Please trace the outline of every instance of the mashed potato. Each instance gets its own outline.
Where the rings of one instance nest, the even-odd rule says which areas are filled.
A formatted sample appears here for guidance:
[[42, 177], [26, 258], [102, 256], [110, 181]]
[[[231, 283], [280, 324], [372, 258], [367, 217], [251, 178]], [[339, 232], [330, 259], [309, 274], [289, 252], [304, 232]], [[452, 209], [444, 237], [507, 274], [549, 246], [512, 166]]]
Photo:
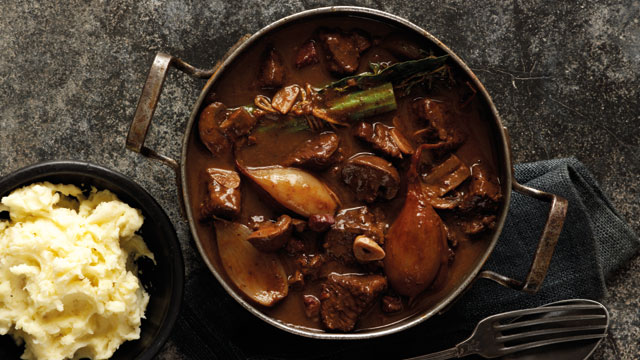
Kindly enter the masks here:
[[71, 185], [55, 185], [45, 182], [21, 188], [0, 200], [0, 211], [9, 211], [10, 221], [0, 219], [0, 335], [10, 334], [18, 344], [27, 343], [22, 359], [78, 359], [86, 357], [107, 360], [124, 341], [140, 338], [140, 326], [149, 298], [135, 274], [133, 259], [142, 256], [154, 258], [139, 235], [134, 234], [144, 224], [141, 212], [120, 201], [113, 193], [94, 189], [86, 198], [78, 187]]

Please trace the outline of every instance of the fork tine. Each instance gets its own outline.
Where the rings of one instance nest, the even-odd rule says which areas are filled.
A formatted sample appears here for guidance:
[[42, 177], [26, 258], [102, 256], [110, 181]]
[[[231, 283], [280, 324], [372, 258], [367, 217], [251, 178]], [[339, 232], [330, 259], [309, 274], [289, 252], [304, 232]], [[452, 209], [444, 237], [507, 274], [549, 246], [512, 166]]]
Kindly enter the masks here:
[[505, 342], [510, 341], [519, 340], [530, 337], [546, 335], [581, 331], [605, 330], [607, 327], [606, 323], [602, 325], [588, 325], [584, 326], [564, 327], [532, 331], [515, 334], [511, 335], [497, 336], [495, 340]]
[[495, 320], [499, 320], [530, 315], [543, 313], [558, 312], [566, 311], [583, 310], [601, 310], [604, 308], [602, 306], [594, 304], [593, 305], [589, 304], [590, 305], [567, 305], [553, 306], [532, 308], [512, 311], [488, 317], [487, 319]]
[[560, 338], [550, 339], [546, 340], [542, 340], [524, 344], [509, 347], [505, 347], [499, 350], [503, 355], [509, 354], [520, 351], [528, 350], [534, 348], [556, 344], [560, 343], [577, 341], [595, 339], [603, 338], [607, 335], [605, 331], [604, 333], [598, 334], [571, 336]]
[[506, 324], [498, 324], [494, 325], [495, 330], [503, 331], [522, 327], [539, 325], [544, 324], [561, 322], [572, 321], [592, 320], [599, 319], [606, 319], [606, 315], [602, 314], [595, 315], [570, 315], [564, 316], [543, 318], [532, 320], [517, 322]]

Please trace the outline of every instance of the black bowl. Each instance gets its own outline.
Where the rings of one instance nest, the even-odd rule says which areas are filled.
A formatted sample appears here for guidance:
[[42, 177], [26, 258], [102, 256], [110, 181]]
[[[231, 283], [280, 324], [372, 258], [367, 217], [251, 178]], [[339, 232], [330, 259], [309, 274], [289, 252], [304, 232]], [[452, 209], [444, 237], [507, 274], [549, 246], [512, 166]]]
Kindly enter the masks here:
[[[182, 254], [175, 230], [167, 215], [153, 197], [140, 186], [127, 177], [115, 171], [96, 165], [79, 161], [49, 161], [25, 167], [0, 179], [0, 197], [6, 196], [14, 189], [37, 182], [46, 181], [54, 183], [73, 184], [85, 189], [94, 186], [99, 190], [107, 189], [115, 194], [123, 201], [133, 207], [141, 210], [145, 220], [140, 232], [149, 249], [153, 252], [157, 265], [146, 259], [141, 259], [138, 263], [140, 272], [139, 277], [150, 298], [141, 327], [141, 339], [124, 342], [110, 360], [130, 359], [143, 360], [153, 359], [166, 341], [178, 316], [183, 294], [184, 282], [184, 266]], [[9, 335], [0, 337], [0, 359], [18, 359], [24, 350], [16, 346]]]

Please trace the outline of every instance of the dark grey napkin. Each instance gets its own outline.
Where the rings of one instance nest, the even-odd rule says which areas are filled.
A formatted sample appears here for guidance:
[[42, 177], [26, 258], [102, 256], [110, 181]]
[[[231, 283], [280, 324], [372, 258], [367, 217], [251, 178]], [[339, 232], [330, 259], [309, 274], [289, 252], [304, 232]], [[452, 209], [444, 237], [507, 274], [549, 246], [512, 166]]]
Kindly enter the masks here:
[[[274, 328], [251, 315], [226, 294], [206, 268], [200, 267], [188, 281], [184, 305], [171, 339], [187, 359], [287, 359], [362, 358], [367, 357], [393, 359], [417, 355], [451, 346], [469, 335], [478, 320], [494, 313], [539, 305], [558, 300], [570, 298], [599, 299], [606, 293], [605, 279], [622, 264], [635, 254], [640, 244], [638, 238], [622, 219], [601, 191], [589, 171], [576, 159], [568, 158], [516, 165], [515, 176], [519, 182], [531, 187], [563, 196], [569, 200], [568, 214], [545, 281], [539, 292], [533, 296], [502, 287], [490, 281], [480, 280], [446, 313], [404, 332], [373, 340], [341, 342], [320, 341], [294, 336]], [[499, 241], [485, 268], [522, 280], [528, 270], [550, 205], [513, 192], [508, 217]]]

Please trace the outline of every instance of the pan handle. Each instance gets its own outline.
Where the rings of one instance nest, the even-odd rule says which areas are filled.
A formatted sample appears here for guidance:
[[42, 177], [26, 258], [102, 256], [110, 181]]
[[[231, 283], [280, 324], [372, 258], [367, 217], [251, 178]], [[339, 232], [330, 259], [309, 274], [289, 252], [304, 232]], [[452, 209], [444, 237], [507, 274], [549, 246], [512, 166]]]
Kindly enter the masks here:
[[129, 131], [126, 141], [126, 148], [143, 155], [162, 162], [175, 170], [174, 171], [179, 172], [179, 165], [178, 161], [158, 153], [144, 146], [145, 139], [162, 90], [163, 85], [170, 67], [173, 66], [182, 71], [194, 77], [201, 78], [207, 78], [212, 76], [217, 66], [210, 70], [202, 70], [194, 67], [180, 59], [164, 53], [158, 53], [155, 58], [151, 67], [141, 94]]
[[159, 153], [143, 145], [144, 144], [163, 86], [165, 80], [170, 67], [173, 66], [179, 70], [192, 76], [198, 78], [208, 78], [213, 75], [218, 66], [217, 64], [212, 70], [203, 70], [196, 68], [180, 59], [164, 53], [158, 53], [155, 58], [151, 67], [137, 105], [133, 120], [130, 127], [126, 142], [126, 148], [150, 158], [159, 161], [173, 169], [177, 188], [181, 204], [181, 211], [184, 217], [184, 202], [182, 198], [182, 188], [180, 172], [180, 165], [178, 161], [174, 159]]
[[535, 189], [519, 184], [514, 179], [512, 187], [517, 192], [551, 204], [548, 216], [530, 269], [524, 282], [487, 270], [480, 273], [479, 277], [492, 280], [506, 287], [529, 293], [536, 293], [540, 288], [547, 273], [552, 256], [564, 223], [568, 206], [568, 201], [564, 198], [560, 196]]

